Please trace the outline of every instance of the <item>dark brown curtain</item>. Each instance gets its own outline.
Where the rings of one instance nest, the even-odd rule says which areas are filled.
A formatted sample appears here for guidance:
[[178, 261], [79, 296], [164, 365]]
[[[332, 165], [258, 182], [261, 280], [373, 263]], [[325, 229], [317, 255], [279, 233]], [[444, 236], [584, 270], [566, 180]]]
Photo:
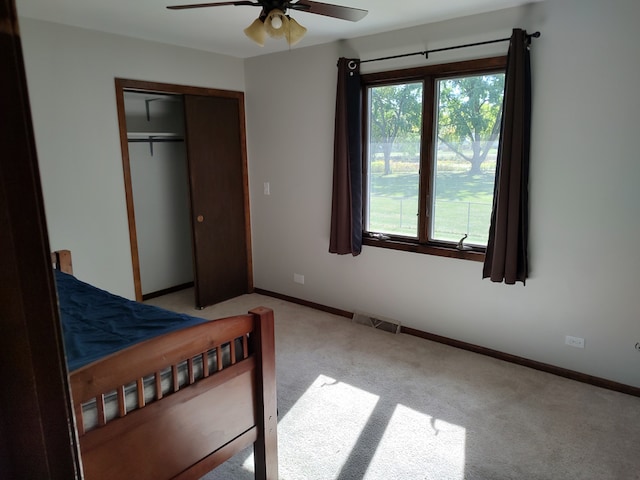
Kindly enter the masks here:
[[524, 30], [514, 28], [510, 42], [505, 79], [505, 89], [500, 142], [498, 150], [494, 199], [489, 236], [483, 271], [483, 278], [489, 277], [491, 281], [513, 284], [519, 281], [524, 284], [528, 274], [527, 242], [528, 232], [528, 193], [531, 99], [531, 82], [529, 48], [530, 38]]
[[338, 62], [338, 74], [335, 123], [333, 187], [331, 225], [329, 253], [355, 255], [360, 254], [362, 246], [362, 174], [361, 144], [362, 140], [362, 106], [359, 67], [359, 60], [355, 59], [340, 58]]

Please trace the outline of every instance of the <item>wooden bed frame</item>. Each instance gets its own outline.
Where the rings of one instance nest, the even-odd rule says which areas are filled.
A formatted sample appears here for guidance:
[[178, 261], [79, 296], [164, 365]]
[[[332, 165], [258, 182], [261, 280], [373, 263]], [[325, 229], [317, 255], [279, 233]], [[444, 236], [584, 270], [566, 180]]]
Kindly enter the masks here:
[[[130, 347], [70, 373], [70, 380], [85, 479], [195, 479], [204, 475], [249, 445], [254, 443], [255, 479], [278, 479], [277, 446], [277, 417], [275, 371], [274, 318], [272, 310], [260, 306], [246, 314], [208, 322], [157, 337]], [[144, 395], [138, 399], [138, 408], [127, 413], [124, 400], [124, 386], [136, 382], [140, 387], [143, 378], [155, 373], [157, 385], [160, 370], [171, 368], [175, 376], [178, 364], [186, 361], [188, 366], [189, 384], [181, 388], [174, 379], [173, 391], [145, 405]], [[206, 358], [207, 352], [216, 348], [218, 360], [222, 358], [220, 346], [230, 342], [231, 365], [224, 367], [219, 360], [217, 371], [208, 372], [205, 367], [201, 380], [194, 379], [192, 361], [198, 357]], [[99, 427], [86, 432], [83, 427], [81, 404], [96, 398]], [[104, 395], [114, 391], [118, 394], [119, 416], [108, 422], [104, 411]], [[71, 256], [68, 249], [52, 253], [52, 261], [56, 269], [72, 274]], [[235, 361], [235, 341], [242, 338], [244, 358]]]

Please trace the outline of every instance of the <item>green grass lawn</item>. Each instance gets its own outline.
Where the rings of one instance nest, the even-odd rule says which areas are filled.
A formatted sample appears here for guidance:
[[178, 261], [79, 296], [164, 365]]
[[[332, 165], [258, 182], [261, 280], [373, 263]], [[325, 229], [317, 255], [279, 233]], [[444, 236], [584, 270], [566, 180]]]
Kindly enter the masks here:
[[[466, 233], [468, 237], [464, 242], [485, 245], [487, 238], [492, 205], [494, 174], [491, 170], [473, 176], [464, 171], [443, 171], [438, 173], [436, 182], [434, 222], [432, 239], [457, 241]], [[369, 231], [417, 237], [419, 176], [416, 172], [386, 175], [378, 173], [372, 175], [370, 186], [370, 194]]]

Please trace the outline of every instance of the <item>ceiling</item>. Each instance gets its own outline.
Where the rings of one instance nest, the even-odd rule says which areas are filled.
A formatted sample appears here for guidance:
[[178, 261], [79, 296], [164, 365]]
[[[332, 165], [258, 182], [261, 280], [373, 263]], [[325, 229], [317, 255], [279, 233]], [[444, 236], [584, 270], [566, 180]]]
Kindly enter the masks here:
[[297, 11], [288, 11], [290, 15], [309, 30], [306, 35], [295, 47], [289, 47], [284, 39], [267, 39], [264, 47], [260, 47], [246, 37], [242, 31], [261, 13], [259, 8], [248, 6], [225, 6], [187, 10], [166, 10], [166, 5], [201, 3], [196, 0], [16, 0], [19, 16], [54, 22], [101, 31], [245, 58], [383, 32], [526, 4], [532, 0], [326, 0], [330, 3], [368, 10], [368, 15], [361, 21], [353, 22]]

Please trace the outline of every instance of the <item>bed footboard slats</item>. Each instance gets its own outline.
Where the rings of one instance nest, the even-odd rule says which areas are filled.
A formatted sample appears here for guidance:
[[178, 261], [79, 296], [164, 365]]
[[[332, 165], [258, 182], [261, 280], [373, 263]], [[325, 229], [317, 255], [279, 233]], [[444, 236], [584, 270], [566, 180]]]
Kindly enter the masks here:
[[118, 388], [117, 391], [118, 405], [118, 409], [119, 417], [124, 417], [127, 413], [126, 401], [125, 396], [125, 389], [124, 385]]
[[219, 345], [216, 350], [217, 358], [217, 370], [220, 371], [223, 369], [223, 360], [222, 355], [221, 348]]
[[188, 375], [189, 381], [189, 385], [193, 384], [195, 381], [194, 367], [194, 363], [193, 358], [189, 358], [187, 361]]
[[243, 357], [243, 358], [247, 358], [249, 353], [248, 344], [248, 337], [247, 335], [243, 335], [242, 339]]
[[107, 422], [105, 410], [104, 394], [96, 396], [97, 417], [99, 426], [104, 426]]
[[231, 342], [230, 345], [230, 349], [231, 353], [230, 358], [231, 356], [231, 364], [235, 364], [236, 362], [236, 346], [235, 342]]
[[[71, 383], [75, 401], [83, 403], [102, 393], [109, 387], [113, 389], [120, 385], [129, 383], [133, 378], [143, 377], [172, 365], [177, 365], [188, 358], [219, 347], [252, 331], [254, 323], [253, 315], [241, 315], [233, 317], [206, 322], [142, 342], [107, 357], [96, 363], [90, 364], [75, 371], [71, 377]], [[156, 353], [162, 351], [162, 356]]]
[[138, 405], [139, 406], [137, 407], [142, 408], [146, 405], [146, 401], [144, 393], [144, 383], [143, 378], [140, 377], [136, 379], [137, 399]]
[[245, 332], [241, 336], [218, 345], [205, 351], [190, 352], [186, 359], [180, 358], [178, 362], [167, 365], [149, 374], [137, 377], [132, 381], [110, 388], [110, 385], [105, 385], [104, 392], [97, 395], [87, 402], [82, 402], [83, 435], [96, 428], [101, 427], [116, 419], [124, 417], [153, 403], [211, 376], [212, 372], [220, 372], [228, 367], [250, 358], [250, 346], [248, 342], [249, 332]]
[[155, 382], [156, 400], [159, 400], [163, 398], [162, 383], [161, 371], [156, 371], [154, 375]]
[[171, 366], [171, 371], [173, 383], [173, 392], [177, 392], [180, 388], [179, 381], [178, 366], [175, 364]]
[[205, 353], [202, 354], [203, 374], [203, 378], [205, 378], [209, 376], [209, 368], [208, 355]]

